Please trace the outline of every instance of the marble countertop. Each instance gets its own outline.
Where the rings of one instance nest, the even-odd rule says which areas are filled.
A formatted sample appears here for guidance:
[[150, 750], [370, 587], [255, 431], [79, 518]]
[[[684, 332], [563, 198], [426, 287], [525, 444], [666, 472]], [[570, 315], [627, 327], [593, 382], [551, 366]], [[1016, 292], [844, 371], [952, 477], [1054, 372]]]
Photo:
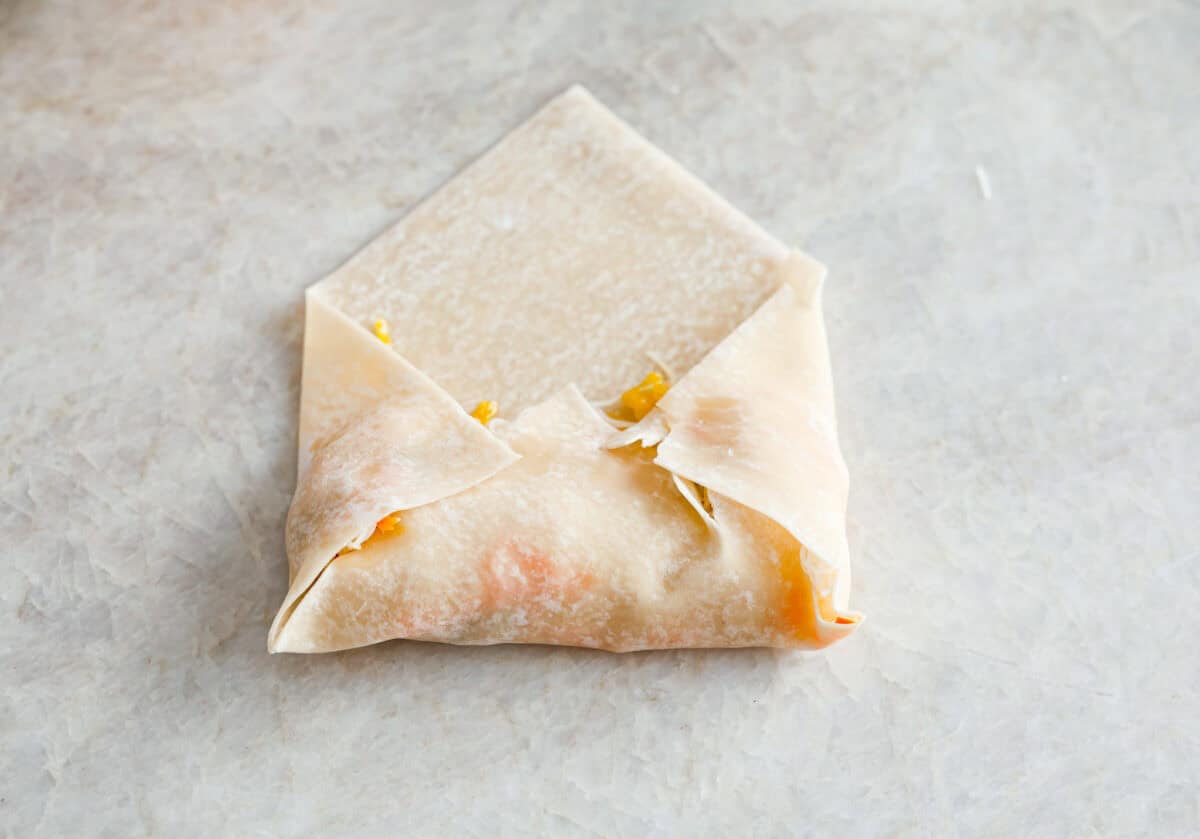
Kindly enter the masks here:
[[[0, 820], [7, 836], [1070, 836], [1192, 835], [1200, 822], [1200, 338], [1200, 7], [1181, 0], [1087, 2], [391, 3], [15, 3], [0, 4]], [[321, 657], [267, 656], [266, 629], [287, 585], [281, 530], [293, 482], [303, 291], [553, 94], [576, 81], [774, 233], [830, 265], [826, 308], [851, 493], [854, 604], [869, 621], [851, 640], [821, 655], [752, 651], [610, 654], [554, 648], [455, 648], [401, 642]]]

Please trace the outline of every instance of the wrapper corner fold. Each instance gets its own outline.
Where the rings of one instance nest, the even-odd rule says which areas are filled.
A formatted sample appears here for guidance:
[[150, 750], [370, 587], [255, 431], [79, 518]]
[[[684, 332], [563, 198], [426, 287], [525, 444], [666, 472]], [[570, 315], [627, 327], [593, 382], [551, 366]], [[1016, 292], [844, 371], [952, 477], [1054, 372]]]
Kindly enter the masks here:
[[[402, 638], [463, 644], [532, 643], [584, 646], [615, 651], [684, 647], [823, 647], [849, 634], [862, 618], [848, 609], [850, 574], [844, 524], [848, 476], [838, 446], [830, 366], [821, 305], [824, 266], [778, 243], [575, 86], [563, 93], [307, 294], [297, 487], [285, 527], [291, 586], [268, 634], [271, 652], [326, 652]], [[654, 369], [661, 371], [646, 410], [622, 416], [617, 397]]]

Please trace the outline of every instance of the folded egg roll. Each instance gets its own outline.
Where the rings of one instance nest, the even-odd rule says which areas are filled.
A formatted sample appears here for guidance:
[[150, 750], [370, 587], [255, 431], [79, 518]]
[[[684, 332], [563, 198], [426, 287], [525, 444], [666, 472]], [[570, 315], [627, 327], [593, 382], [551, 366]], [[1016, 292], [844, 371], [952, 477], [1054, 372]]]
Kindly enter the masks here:
[[847, 473], [839, 448], [821, 294], [825, 268], [767, 234], [600, 105], [581, 87], [563, 93], [306, 294], [297, 487], [285, 528], [291, 585], [268, 634], [271, 652], [327, 652], [399, 638], [465, 644], [540, 643], [623, 651], [683, 647], [823, 647], [853, 632], [861, 617], [848, 609], [850, 576], [845, 529]]

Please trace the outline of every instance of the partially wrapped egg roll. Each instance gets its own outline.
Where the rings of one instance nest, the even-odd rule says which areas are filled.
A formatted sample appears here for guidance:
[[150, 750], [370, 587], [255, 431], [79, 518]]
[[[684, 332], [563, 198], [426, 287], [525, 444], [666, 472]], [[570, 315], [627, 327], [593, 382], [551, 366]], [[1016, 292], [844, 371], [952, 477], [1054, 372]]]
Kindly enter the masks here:
[[558, 97], [307, 294], [297, 488], [285, 528], [291, 585], [268, 635], [272, 652], [326, 652], [401, 638], [464, 644], [525, 643], [572, 645], [616, 651], [685, 647], [823, 647], [851, 633], [861, 617], [848, 609], [850, 577], [845, 529], [847, 474], [839, 449], [821, 297], [825, 268], [769, 236], [577, 87]]

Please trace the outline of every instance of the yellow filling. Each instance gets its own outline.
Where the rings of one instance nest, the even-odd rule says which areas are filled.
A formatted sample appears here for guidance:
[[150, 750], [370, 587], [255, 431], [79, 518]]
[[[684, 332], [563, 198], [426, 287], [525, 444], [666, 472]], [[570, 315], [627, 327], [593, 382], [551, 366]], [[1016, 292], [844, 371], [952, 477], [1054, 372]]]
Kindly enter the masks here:
[[374, 334], [379, 340], [385, 344], [391, 344], [391, 337], [387, 321], [383, 319], [377, 319], [374, 323]]
[[481, 423], [482, 425], [487, 426], [489, 422], [497, 416], [498, 412], [498, 403], [494, 401], [480, 401], [470, 415]]
[[650, 372], [640, 384], [624, 392], [621, 396], [620, 401], [632, 414], [635, 421], [640, 421], [650, 412], [661, 398], [667, 393], [669, 386], [661, 375], [656, 372]]

